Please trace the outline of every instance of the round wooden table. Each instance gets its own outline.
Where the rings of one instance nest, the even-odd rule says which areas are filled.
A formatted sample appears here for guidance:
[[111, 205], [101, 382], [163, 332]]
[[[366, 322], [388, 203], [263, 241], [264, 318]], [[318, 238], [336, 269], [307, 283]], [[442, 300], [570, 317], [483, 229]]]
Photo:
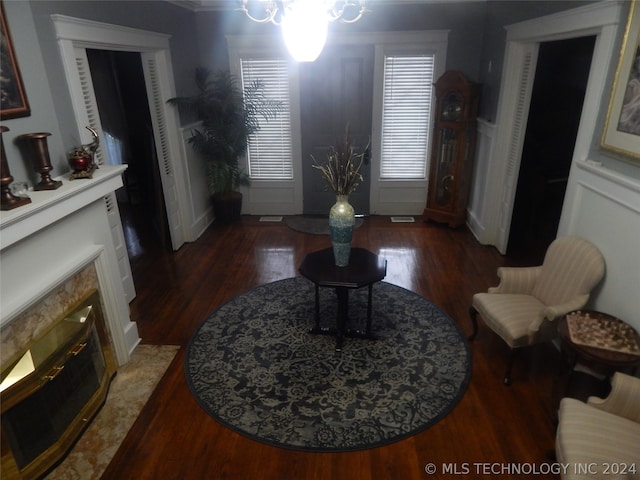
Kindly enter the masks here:
[[628, 331], [631, 336], [629, 341], [635, 340], [636, 344], [640, 350], [640, 336], [636, 330], [618, 318], [602, 312], [585, 310], [578, 312], [571, 312], [560, 320], [558, 326], [558, 331], [563, 344], [569, 357], [571, 366], [575, 367], [578, 362], [602, 374], [609, 375], [618, 370], [629, 370], [634, 371], [640, 364], [640, 353], [633, 353], [595, 346], [592, 345], [598, 342], [578, 341], [572, 337], [569, 324], [569, 318], [573, 315], [578, 315], [599, 321], [603, 328], [613, 331], [621, 331], [622, 327]]
[[[315, 326], [310, 333], [336, 335], [336, 351], [341, 351], [344, 336], [375, 339], [371, 332], [372, 300], [372, 290], [373, 284], [382, 280], [386, 275], [386, 260], [363, 248], [352, 248], [348, 265], [344, 267], [339, 267], [335, 265], [332, 247], [319, 251], [310, 253], [306, 255], [299, 269], [300, 274], [315, 283]], [[365, 331], [352, 330], [347, 328], [348, 313], [348, 295], [350, 289], [357, 289], [368, 286], [367, 324]], [[336, 328], [321, 328], [320, 323], [319, 287], [326, 287], [335, 288], [338, 301]]]

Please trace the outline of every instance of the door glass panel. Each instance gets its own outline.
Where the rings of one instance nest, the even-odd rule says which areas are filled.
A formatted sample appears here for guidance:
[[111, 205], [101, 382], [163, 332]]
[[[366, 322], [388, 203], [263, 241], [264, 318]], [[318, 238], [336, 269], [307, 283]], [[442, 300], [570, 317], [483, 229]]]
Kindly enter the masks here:
[[[329, 147], [340, 141], [348, 124], [351, 138], [355, 153], [360, 153], [366, 148], [371, 134], [374, 50], [372, 46], [351, 46], [347, 47], [326, 47], [319, 59], [314, 62], [300, 65], [302, 157], [304, 213], [326, 215], [335, 201], [335, 194], [326, 188], [326, 184], [317, 170], [312, 167], [313, 163], [311, 155], [320, 163], [324, 163]], [[350, 197], [350, 202], [358, 214], [369, 214], [370, 169], [368, 159], [361, 172], [365, 179]]]

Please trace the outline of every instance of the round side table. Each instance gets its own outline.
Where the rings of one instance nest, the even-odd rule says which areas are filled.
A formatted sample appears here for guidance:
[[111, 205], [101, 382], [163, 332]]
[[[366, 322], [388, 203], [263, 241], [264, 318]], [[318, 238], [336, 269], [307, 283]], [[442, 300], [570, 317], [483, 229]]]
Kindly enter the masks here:
[[[574, 341], [570, 332], [568, 318], [578, 312], [571, 312], [560, 320], [558, 326], [559, 335], [569, 359], [569, 363], [573, 368], [578, 362], [595, 371], [609, 376], [614, 372], [620, 370], [625, 371], [630, 369], [633, 373], [640, 364], [640, 353], [633, 353], [602, 348]], [[607, 328], [619, 330], [621, 326], [626, 327], [632, 336], [631, 341], [635, 340], [640, 350], [640, 334], [622, 320], [608, 314], [596, 311], [580, 311], [583, 316], [598, 320], [602, 320], [602, 324]]]
[[[570, 331], [568, 318], [579, 312], [571, 312], [561, 319], [558, 324], [558, 331], [562, 346], [562, 354], [566, 362], [557, 393], [561, 395], [557, 398], [558, 404], [561, 397], [572, 397], [584, 401], [591, 395], [602, 397], [606, 396], [610, 389], [610, 378], [615, 371], [626, 371], [634, 374], [640, 363], [640, 354], [629, 353], [602, 348], [585, 344], [593, 342], [574, 341]], [[602, 327], [619, 331], [621, 326], [628, 328], [631, 335], [631, 341], [635, 340], [640, 349], [640, 335], [623, 321], [606, 313], [582, 310], [579, 313], [592, 319], [603, 320]], [[575, 368], [579, 364], [585, 367], [592, 373], [581, 372]]]

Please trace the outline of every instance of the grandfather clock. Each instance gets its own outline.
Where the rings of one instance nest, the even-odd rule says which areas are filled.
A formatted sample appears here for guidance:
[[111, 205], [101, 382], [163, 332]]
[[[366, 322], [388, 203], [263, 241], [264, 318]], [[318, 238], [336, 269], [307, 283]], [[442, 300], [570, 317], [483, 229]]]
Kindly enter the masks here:
[[427, 204], [423, 214], [425, 221], [431, 220], [444, 223], [456, 228], [465, 222], [467, 206], [475, 152], [476, 126], [480, 85], [470, 82], [460, 71], [447, 71], [435, 82], [436, 110], [431, 152]]

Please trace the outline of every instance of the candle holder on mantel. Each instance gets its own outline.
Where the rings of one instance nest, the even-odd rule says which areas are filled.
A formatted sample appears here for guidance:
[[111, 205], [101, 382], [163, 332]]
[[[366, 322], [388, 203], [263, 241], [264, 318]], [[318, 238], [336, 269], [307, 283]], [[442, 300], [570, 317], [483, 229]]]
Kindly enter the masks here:
[[54, 190], [58, 188], [62, 185], [62, 181], [57, 181], [52, 179], [49, 173], [53, 168], [50, 160], [47, 142], [47, 138], [51, 133], [44, 132], [24, 134], [19, 137], [25, 141], [30, 147], [35, 169], [41, 176], [41, 180], [38, 184], [34, 186], [34, 190]]
[[14, 180], [10, 172], [4, 148], [4, 142], [2, 139], [2, 133], [9, 131], [9, 128], [5, 126], [0, 126], [0, 148], [1, 152], [0, 175], [0, 210], [9, 210], [31, 203], [31, 199], [27, 197], [20, 197], [13, 195], [10, 189], [10, 185]]

